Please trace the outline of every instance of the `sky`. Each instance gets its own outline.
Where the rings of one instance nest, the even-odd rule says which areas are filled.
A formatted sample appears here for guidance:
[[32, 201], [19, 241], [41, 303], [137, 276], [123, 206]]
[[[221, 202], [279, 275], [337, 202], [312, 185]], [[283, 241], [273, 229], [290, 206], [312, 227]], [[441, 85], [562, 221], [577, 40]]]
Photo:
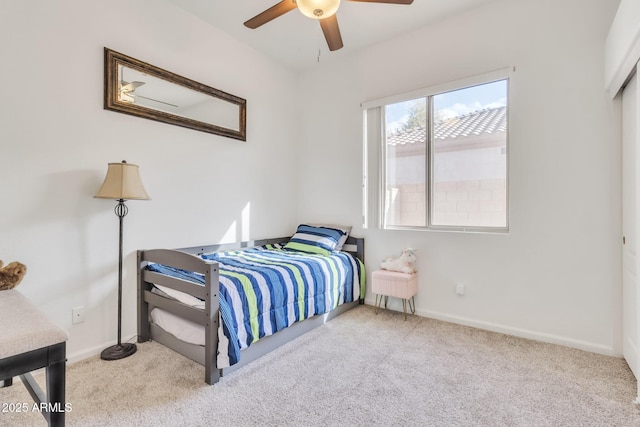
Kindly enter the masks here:
[[434, 96], [434, 110], [442, 112], [443, 118], [447, 118], [469, 113], [488, 108], [495, 108], [507, 105], [507, 80], [502, 80], [495, 82], [471, 87], [459, 90], [448, 92]]
[[[433, 96], [434, 110], [437, 116], [444, 119], [466, 114], [487, 108], [494, 108], [507, 105], [507, 80], [501, 80], [495, 82], [479, 85], [439, 94]], [[392, 131], [400, 127], [403, 122], [407, 120], [411, 107], [418, 102], [425, 102], [425, 97], [393, 104], [387, 105], [385, 110], [387, 126], [387, 131]]]

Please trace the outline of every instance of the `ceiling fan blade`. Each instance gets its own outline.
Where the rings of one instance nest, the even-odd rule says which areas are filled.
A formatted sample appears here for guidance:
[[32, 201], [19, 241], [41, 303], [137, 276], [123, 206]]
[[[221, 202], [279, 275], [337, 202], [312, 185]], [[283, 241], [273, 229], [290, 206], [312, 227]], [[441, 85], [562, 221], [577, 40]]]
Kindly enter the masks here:
[[327, 18], [319, 20], [322, 29], [330, 51], [334, 51], [339, 49], [343, 47], [343, 43], [336, 15], [335, 14]]
[[349, 0], [347, 1], [360, 2], [381, 3], [409, 5], [413, 3], [413, 0]]
[[136, 88], [145, 84], [145, 82], [138, 81], [134, 81], [130, 83], [129, 83], [125, 81], [121, 81], [122, 87], [121, 86], [121, 91], [126, 92], [133, 92]]
[[249, 28], [255, 29], [262, 25], [296, 8], [297, 6], [294, 0], [282, 0], [282, 1], [245, 22], [244, 25]]
[[130, 93], [127, 95], [140, 98], [155, 102], [163, 104], [177, 108], [180, 106], [166, 102], [151, 98], [140, 95], [138, 94]]

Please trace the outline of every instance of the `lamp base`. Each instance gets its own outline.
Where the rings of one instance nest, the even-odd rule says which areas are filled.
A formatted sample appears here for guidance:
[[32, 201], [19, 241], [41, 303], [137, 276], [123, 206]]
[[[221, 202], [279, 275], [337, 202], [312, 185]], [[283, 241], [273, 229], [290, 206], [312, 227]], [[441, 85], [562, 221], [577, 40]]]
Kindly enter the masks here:
[[105, 349], [101, 352], [101, 360], [118, 360], [130, 356], [136, 352], [137, 348], [135, 344], [131, 343], [126, 343], [124, 344], [116, 345], [109, 347]]

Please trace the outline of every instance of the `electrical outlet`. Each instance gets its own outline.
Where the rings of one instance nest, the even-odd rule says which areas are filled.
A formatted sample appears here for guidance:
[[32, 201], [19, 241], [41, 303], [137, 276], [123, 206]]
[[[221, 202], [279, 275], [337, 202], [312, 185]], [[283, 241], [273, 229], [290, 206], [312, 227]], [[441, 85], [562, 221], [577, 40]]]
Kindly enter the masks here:
[[455, 291], [457, 295], [464, 295], [465, 291], [465, 287], [464, 284], [458, 283], [456, 286], [456, 287]]
[[85, 308], [84, 306], [80, 306], [78, 307], [72, 308], [72, 324], [76, 324], [83, 323], [85, 320]]

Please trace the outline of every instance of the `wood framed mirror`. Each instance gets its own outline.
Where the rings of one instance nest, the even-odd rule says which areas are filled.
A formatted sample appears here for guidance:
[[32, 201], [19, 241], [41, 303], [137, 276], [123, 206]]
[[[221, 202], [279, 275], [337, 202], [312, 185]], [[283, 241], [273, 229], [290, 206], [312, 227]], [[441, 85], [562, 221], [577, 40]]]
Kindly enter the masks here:
[[104, 108], [110, 110], [210, 133], [246, 141], [246, 100], [114, 51], [105, 47], [104, 52]]

